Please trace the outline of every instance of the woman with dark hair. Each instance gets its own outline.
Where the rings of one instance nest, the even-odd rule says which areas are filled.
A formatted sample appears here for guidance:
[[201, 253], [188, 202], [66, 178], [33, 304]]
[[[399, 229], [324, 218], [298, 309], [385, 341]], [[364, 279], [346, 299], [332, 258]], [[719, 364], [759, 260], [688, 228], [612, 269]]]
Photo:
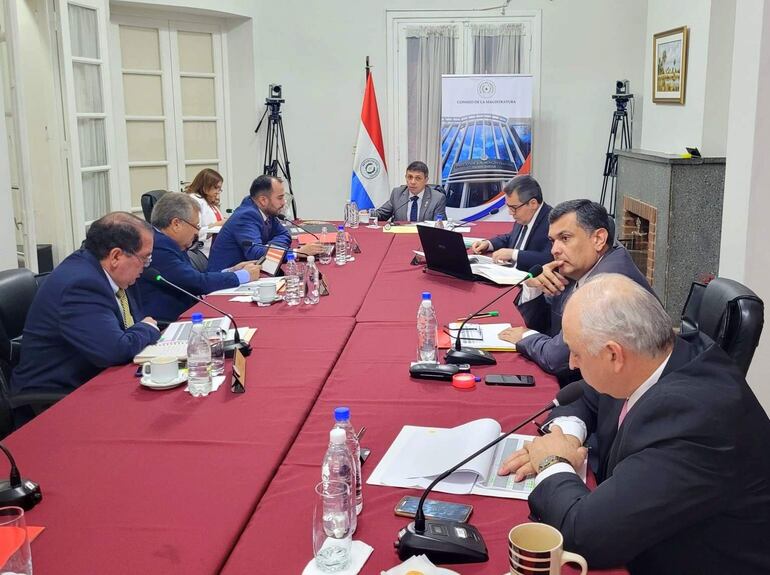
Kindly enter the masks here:
[[[225, 222], [219, 207], [223, 181], [223, 177], [216, 171], [207, 167], [197, 174], [190, 185], [186, 190], [198, 203], [200, 207], [200, 225], [203, 230], [219, 227]], [[201, 250], [208, 257], [211, 245], [213, 233], [202, 233], [200, 239], [203, 243]]]

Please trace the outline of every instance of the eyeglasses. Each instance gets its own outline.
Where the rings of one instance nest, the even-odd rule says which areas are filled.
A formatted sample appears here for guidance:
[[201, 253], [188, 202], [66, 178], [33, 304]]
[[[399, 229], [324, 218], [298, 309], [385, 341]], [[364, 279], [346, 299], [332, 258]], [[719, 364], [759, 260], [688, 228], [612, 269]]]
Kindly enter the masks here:
[[199, 224], [193, 224], [185, 219], [183, 218], [179, 218], [180, 220], [199, 231], [201, 230], [201, 225]]
[[143, 258], [134, 253], [126, 252], [129, 255], [135, 258], [142, 263], [143, 267], [147, 268], [151, 265], [152, 259], [152, 253], [147, 256]]
[[507, 208], [510, 212], [515, 214], [517, 210], [526, 205], [530, 202], [528, 201], [515, 206], [506, 203]]

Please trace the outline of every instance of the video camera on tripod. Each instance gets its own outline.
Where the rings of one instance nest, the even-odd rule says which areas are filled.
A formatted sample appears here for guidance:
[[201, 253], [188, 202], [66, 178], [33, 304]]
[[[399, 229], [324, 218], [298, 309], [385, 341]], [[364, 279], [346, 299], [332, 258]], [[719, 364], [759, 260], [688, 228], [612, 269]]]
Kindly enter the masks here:
[[635, 96], [631, 93], [629, 93], [630, 87], [630, 81], [626, 79], [627, 80], [616, 80], [616, 92], [611, 98], [615, 100], [618, 110], [624, 110], [629, 101]]
[[[609, 201], [607, 208], [610, 216], [615, 217], [616, 189], [617, 165], [617, 149], [630, 149], [633, 139], [632, 133], [634, 106], [631, 106], [630, 121], [627, 106], [634, 96], [630, 91], [630, 80], [616, 80], [616, 92], [611, 96], [617, 106], [613, 116], [605, 159], [603, 174], [603, 181], [600, 199], [602, 205]], [[619, 148], [615, 142], [620, 129], [620, 143]]]

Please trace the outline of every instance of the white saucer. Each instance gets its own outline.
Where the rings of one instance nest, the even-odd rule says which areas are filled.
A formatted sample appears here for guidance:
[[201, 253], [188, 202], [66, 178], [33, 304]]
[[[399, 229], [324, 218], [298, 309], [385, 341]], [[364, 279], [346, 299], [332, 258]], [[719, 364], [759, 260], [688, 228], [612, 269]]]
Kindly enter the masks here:
[[153, 382], [150, 376], [142, 376], [140, 380], [140, 384], [150, 389], [160, 390], [169, 389], [176, 387], [187, 381], [188, 377], [188, 373], [186, 369], [180, 369], [179, 374], [177, 378], [168, 382], [162, 383], [157, 383]]
[[[270, 304], [278, 302], [283, 300], [283, 296], [281, 295], [276, 295], [275, 297]], [[252, 296], [251, 300], [253, 304], [254, 303], [259, 303], [259, 299], [258, 296]]]

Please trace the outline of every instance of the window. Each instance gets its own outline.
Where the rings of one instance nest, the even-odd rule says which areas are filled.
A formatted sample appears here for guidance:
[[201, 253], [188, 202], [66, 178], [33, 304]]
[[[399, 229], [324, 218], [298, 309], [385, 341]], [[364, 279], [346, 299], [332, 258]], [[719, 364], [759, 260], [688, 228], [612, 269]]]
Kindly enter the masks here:
[[[428, 163], [432, 182], [438, 182], [448, 165], [448, 158], [458, 161], [469, 160], [472, 146], [485, 146], [508, 155], [492, 157], [519, 163], [515, 142], [507, 142], [510, 135], [497, 131], [498, 123], [493, 121], [469, 126], [455, 126], [441, 134], [441, 75], [446, 74], [532, 74], [537, 78], [539, 71], [539, 12], [525, 11], [495, 17], [485, 12], [441, 12], [439, 17], [435, 12], [407, 11], [388, 11], [388, 68], [390, 135], [390, 165], [395, 167], [392, 177], [396, 182], [410, 161], [419, 159]], [[535, 83], [534, 114], [537, 109], [537, 79]], [[493, 194], [495, 185], [491, 185], [482, 195]]]

